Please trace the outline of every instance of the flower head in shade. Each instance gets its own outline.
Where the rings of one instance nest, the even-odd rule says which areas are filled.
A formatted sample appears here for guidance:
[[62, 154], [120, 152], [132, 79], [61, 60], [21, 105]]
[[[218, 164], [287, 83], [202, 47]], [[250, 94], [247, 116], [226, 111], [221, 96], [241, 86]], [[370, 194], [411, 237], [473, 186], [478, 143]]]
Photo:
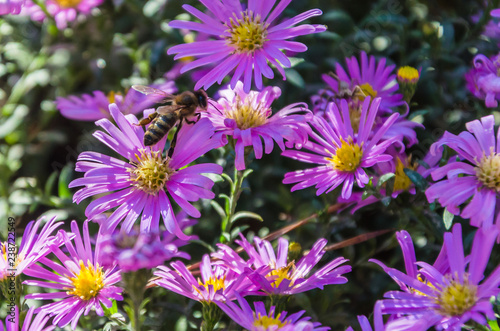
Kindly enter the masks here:
[[465, 84], [474, 96], [480, 99], [484, 99], [486, 107], [493, 108], [498, 107], [498, 100], [500, 100], [500, 77], [498, 77], [498, 73], [500, 70], [500, 54], [489, 58], [482, 54], [474, 56], [473, 64], [474, 66], [465, 76], [467, 84]]
[[179, 261], [172, 262], [170, 265], [172, 269], [166, 266], [159, 266], [154, 275], [160, 278], [153, 281], [158, 285], [181, 295], [203, 303], [210, 303], [216, 300], [224, 302], [234, 300], [236, 293], [244, 291], [253, 286], [244, 275], [239, 274], [227, 267], [212, 264], [209, 255], [204, 255], [199, 268], [201, 278], [196, 279], [183, 263]]
[[276, 313], [274, 305], [270, 307], [269, 312], [266, 310], [264, 302], [254, 302], [254, 309], [252, 309], [248, 302], [237, 292], [236, 297], [239, 305], [234, 302], [216, 302], [219, 307], [236, 323], [246, 330], [253, 331], [326, 331], [330, 330], [330, 327], [325, 327], [317, 322], [310, 322], [310, 317], [302, 317], [305, 311], [300, 311], [290, 315], [285, 311]]
[[346, 58], [347, 68], [347, 73], [339, 63], [336, 64], [334, 75], [322, 75], [323, 80], [327, 83], [328, 88], [320, 91], [319, 95], [314, 97], [313, 101], [316, 105], [314, 111], [324, 111], [329, 101], [335, 100], [342, 96], [347, 91], [354, 91], [359, 88], [362, 92], [362, 98], [369, 97], [373, 99], [377, 97], [381, 98], [380, 107], [380, 111], [392, 113], [399, 107], [405, 105], [402, 94], [397, 93], [398, 89], [398, 85], [394, 71], [395, 65], [386, 66], [386, 59], [382, 58], [377, 62], [374, 56], [368, 57], [365, 52], [361, 52], [360, 64], [356, 57]]
[[326, 285], [347, 283], [347, 279], [342, 275], [351, 271], [351, 266], [346, 265], [340, 266], [348, 260], [341, 257], [334, 259], [318, 270], [313, 273], [312, 269], [316, 266], [325, 253], [323, 249], [327, 243], [326, 239], [320, 239], [316, 242], [308, 253], [297, 262], [289, 259], [289, 242], [282, 237], [278, 241], [277, 256], [270, 242], [254, 237], [255, 247], [242, 236], [240, 241], [236, 241], [249, 256], [249, 260], [245, 261], [227, 245], [219, 244], [219, 251], [211, 255], [222, 261], [224, 265], [241, 274], [247, 274], [248, 278], [254, 283], [257, 290], [254, 294], [267, 294], [290, 295], [307, 291], [316, 288], [322, 288]]
[[196, 41], [188, 44], [178, 45], [170, 48], [167, 54], [176, 54], [175, 59], [193, 56], [199, 58], [183, 66], [181, 73], [208, 64], [216, 63], [215, 67], [202, 77], [195, 85], [195, 90], [203, 87], [207, 89], [217, 81], [219, 85], [227, 75], [234, 70], [230, 86], [235, 87], [238, 80], [243, 79], [245, 92], [250, 92], [253, 79], [258, 90], [263, 87], [262, 77], [273, 78], [274, 74], [269, 64], [274, 64], [285, 80], [285, 73], [283, 67], [291, 67], [290, 59], [281, 51], [305, 52], [307, 48], [303, 43], [286, 40], [298, 36], [326, 31], [326, 27], [322, 25], [295, 25], [311, 17], [321, 15], [321, 11], [317, 9], [310, 10], [291, 18], [278, 22], [278, 18], [291, 1], [282, 0], [275, 6], [276, 1], [267, 1], [263, 0], [249, 1], [245, 7], [238, 0], [217, 0], [215, 1], [201, 1], [209, 11], [208, 15], [189, 5], [183, 5], [184, 9], [202, 22], [195, 22], [174, 20], [168, 24], [174, 28], [192, 30], [209, 34], [214, 39], [205, 41]]
[[417, 272], [415, 265], [408, 265], [409, 260], [405, 259], [407, 274], [384, 266], [384, 270], [400, 285], [403, 291], [390, 291], [385, 294], [386, 299], [380, 301], [382, 314], [388, 314], [407, 318], [397, 321], [389, 330], [399, 330], [398, 326], [405, 325], [406, 329], [419, 330], [426, 330], [433, 326], [439, 330], [460, 330], [462, 326], [470, 320], [487, 326], [487, 319], [496, 319], [490, 299], [500, 293], [500, 266], [496, 267], [487, 278], [484, 274], [498, 232], [495, 228], [483, 229], [478, 229], [474, 238], [470, 255], [465, 257], [462, 240], [462, 233], [460, 224], [455, 224], [451, 232], [445, 233], [443, 249], [439, 259], [433, 266], [424, 262], [415, 263], [420, 267]]
[[25, 0], [3, 0], [0, 4], [0, 15], [12, 14], [16, 15], [20, 13], [23, 6], [25, 2]]
[[107, 119], [100, 120], [95, 123], [108, 132], [98, 131], [94, 133], [95, 137], [119, 154], [126, 158], [128, 162], [95, 152], [85, 152], [80, 154], [76, 166], [76, 171], [85, 172], [85, 176], [70, 183], [70, 187], [86, 186], [75, 193], [73, 200], [79, 204], [83, 199], [99, 194], [112, 192], [91, 202], [86, 209], [86, 217], [93, 219], [108, 210], [117, 207], [103, 225], [111, 232], [123, 220], [122, 230], [129, 232], [140, 217], [140, 232], [160, 232], [159, 221], [161, 216], [168, 231], [175, 234], [182, 239], [189, 239], [183, 233], [177, 221], [168, 194], [190, 217], [200, 217], [200, 213], [190, 202], [201, 198], [212, 199], [215, 195], [210, 191], [214, 182], [202, 174], [222, 172], [222, 167], [215, 164], [200, 164], [187, 166], [192, 162], [210, 150], [221, 146], [221, 139], [213, 138], [214, 128], [208, 119], [202, 119], [193, 125], [184, 125], [178, 135], [176, 148], [171, 157], [162, 155], [166, 140], [166, 136], [152, 147], [146, 147], [143, 142], [144, 132], [134, 115], [123, 115], [115, 104], [110, 104], [110, 112], [118, 127], [114, 125]]
[[218, 92], [221, 96], [216, 105], [209, 105], [206, 115], [212, 122], [216, 130], [231, 136], [235, 141], [235, 148], [236, 156], [235, 163], [236, 169], [241, 170], [245, 169], [244, 150], [246, 146], [252, 146], [257, 159], [261, 158], [264, 153], [269, 154], [273, 149], [273, 139], [281, 149], [285, 151], [285, 145], [291, 147], [295, 144], [304, 144], [307, 140], [307, 133], [311, 130], [307, 122], [308, 116], [303, 114], [309, 112], [306, 105], [301, 103], [292, 104], [272, 115], [271, 103], [281, 95], [281, 90], [277, 87], [267, 87], [260, 92], [254, 91], [247, 93], [243, 90], [243, 84], [239, 81], [234, 89], [229, 88]]
[[70, 323], [74, 330], [82, 314], [87, 315], [91, 309], [101, 316], [105, 315], [101, 304], [108, 308], [112, 306], [112, 300], [123, 300], [121, 295], [122, 289], [113, 285], [119, 282], [121, 278], [119, 269], [114, 266], [107, 268], [102, 266], [101, 238], [98, 236], [95, 247], [92, 247], [88, 229], [88, 221], [84, 222], [82, 235], [75, 220], [71, 224], [71, 230], [75, 236], [71, 240], [67, 232], [61, 230], [58, 234], [62, 239], [66, 253], [58, 246], [52, 245], [51, 251], [61, 263], [54, 262], [46, 257], [41, 258], [38, 263], [31, 266], [25, 271], [26, 275], [40, 280], [25, 280], [23, 284], [56, 290], [49, 293], [37, 293], [26, 295], [26, 299], [45, 300], [62, 299], [42, 306], [39, 310], [54, 316], [53, 324], [62, 327]]
[[16, 252], [15, 261], [13, 262], [8, 257], [9, 248], [11, 247], [7, 242], [3, 243], [0, 243], [0, 282], [10, 273], [7, 269], [15, 270], [15, 277], [23, 273], [25, 269], [50, 252], [50, 246], [53, 244], [61, 244], [60, 240], [53, 235], [55, 230], [63, 224], [62, 222], [55, 222], [55, 217], [47, 221], [42, 227], [39, 232], [39, 229], [44, 219], [43, 217], [35, 221], [30, 222], [26, 227], [19, 247]]
[[[55, 19], [56, 24], [59, 29], [64, 29], [67, 27], [68, 23], [74, 21], [79, 13], [87, 15], [90, 14], [91, 10], [95, 7], [99, 6], [104, 0], [45, 0], [46, 11]], [[22, 10], [21, 14], [30, 16], [33, 21], [43, 21], [46, 17], [46, 13], [35, 3], [30, 0], [26, 0], [25, 6]]]
[[[90, 121], [95, 121], [104, 118], [111, 118], [109, 107], [110, 103], [115, 103], [123, 114], [136, 114], [155, 104], [155, 99], [140, 93], [133, 89], [129, 89], [124, 96], [119, 93], [111, 92], [106, 95], [100, 91], [95, 91], [91, 94], [84, 94], [80, 97], [76, 96], [58, 97], [56, 101], [56, 107], [64, 117], [75, 120]], [[151, 86], [171, 94], [177, 90], [173, 81], [168, 81], [162, 84], [155, 84]]]
[[16, 305], [14, 316], [9, 315], [5, 320], [5, 328], [0, 320], [0, 331], [51, 331], [57, 327], [52, 325], [46, 326], [46, 325], [50, 318], [50, 317], [46, 312], [42, 311], [40, 312], [33, 318], [35, 307], [31, 307], [27, 312], [22, 326], [20, 329], [19, 320], [19, 313], [18, 308]]
[[349, 108], [346, 100], [341, 100], [339, 109], [335, 103], [331, 102], [326, 111], [326, 118], [316, 116], [310, 123], [314, 130], [310, 135], [309, 141], [303, 145], [302, 150], [286, 150], [283, 155], [300, 161], [318, 165], [318, 167], [286, 173], [284, 179], [283, 184], [298, 183], [292, 187], [292, 191], [315, 185], [318, 195], [331, 191], [343, 184], [341, 196], [346, 199], [350, 198], [355, 180], [359, 187], [363, 187], [370, 180], [365, 170], [380, 162], [391, 161], [392, 156], [384, 153], [387, 147], [401, 139], [398, 135], [382, 141], [383, 136], [398, 117], [398, 113], [393, 114], [379, 127], [373, 133], [374, 120], [377, 114], [381, 99], [376, 97], [372, 102], [368, 96], [363, 102], [361, 113], [359, 119], [359, 128], [355, 134], [349, 113]]
[[[173, 236], [167, 231], [161, 239], [160, 235], [152, 233], [137, 233], [133, 230], [130, 234], [120, 232], [104, 235], [102, 239], [101, 249], [103, 253], [102, 262], [103, 266], [110, 266], [117, 263], [120, 269], [124, 272], [136, 271], [140, 269], [151, 269], [173, 258], [182, 258], [191, 259], [188, 254], [177, 250], [181, 246], [188, 243]], [[179, 214], [175, 216], [179, 220], [179, 225], [181, 230], [192, 223], [188, 218], [184, 218]]]
[[[431, 146], [431, 152], [439, 153], [443, 144], [457, 152], [460, 161], [451, 160], [444, 166], [434, 170], [431, 174], [434, 181], [438, 181], [426, 190], [427, 199], [431, 202], [437, 199], [442, 206], [446, 207], [449, 212], [470, 220], [471, 225], [488, 227], [493, 223], [496, 213], [497, 202], [500, 189], [500, 134], [495, 137], [494, 126], [494, 116], [490, 115], [466, 124], [467, 131], [461, 133], [457, 136], [446, 131], [440, 140]], [[461, 212], [459, 206], [468, 203]], [[496, 226], [500, 226], [498, 220]]]

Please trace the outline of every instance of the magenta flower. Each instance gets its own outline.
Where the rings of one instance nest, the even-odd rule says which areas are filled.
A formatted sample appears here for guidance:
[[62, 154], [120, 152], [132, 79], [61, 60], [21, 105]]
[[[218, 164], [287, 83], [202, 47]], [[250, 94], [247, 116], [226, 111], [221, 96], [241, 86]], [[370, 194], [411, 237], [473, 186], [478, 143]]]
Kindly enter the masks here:
[[[91, 94], [84, 94], [80, 97], [76, 96], [58, 97], [56, 101], [56, 107], [64, 117], [75, 120], [88, 121], [95, 121], [104, 118], [111, 118], [109, 107], [110, 103], [115, 103], [124, 114], [136, 114], [155, 104], [155, 99], [140, 93], [130, 88], [124, 96], [118, 93], [112, 91], [107, 95], [100, 91], [95, 91]], [[171, 94], [177, 91], [174, 82], [168, 81], [162, 84], [155, 84], [151, 86]]]
[[26, 295], [26, 299], [45, 300], [62, 299], [52, 303], [44, 305], [37, 310], [54, 316], [53, 324], [63, 327], [70, 323], [74, 330], [82, 313], [86, 315], [93, 309], [100, 316], [105, 315], [101, 304], [108, 308], [112, 306], [112, 300], [123, 300], [120, 287], [113, 286], [121, 280], [119, 269], [115, 266], [108, 268], [102, 267], [101, 237], [97, 238], [95, 248], [92, 249], [88, 228], [88, 221], [84, 221], [82, 237], [75, 221], [71, 222], [71, 230], [75, 236], [72, 240], [69, 234], [62, 230], [57, 234], [62, 238], [66, 253], [55, 245], [51, 245], [51, 251], [61, 263], [56, 262], [44, 257], [37, 262], [45, 266], [43, 267], [37, 264], [32, 265], [25, 271], [25, 275], [41, 280], [27, 280], [22, 284], [57, 290], [49, 293], [36, 293]]
[[382, 99], [376, 97], [371, 103], [369, 96], [364, 100], [361, 112], [358, 133], [354, 132], [349, 114], [349, 110], [346, 100], [341, 100], [339, 109], [335, 103], [329, 103], [326, 113], [327, 120], [316, 115], [310, 123], [315, 130], [310, 134], [311, 138], [302, 148], [313, 153], [300, 150], [287, 150], [282, 155], [301, 161], [320, 165], [314, 168], [286, 173], [283, 182], [284, 184], [297, 183], [290, 190], [294, 191], [315, 185], [318, 195], [330, 192], [343, 183], [341, 196], [346, 199], [350, 197], [352, 192], [354, 181], [361, 187], [368, 183], [369, 177], [365, 170], [380, 162], [385, 162], [391, 160], [392, 156], [388, 154], [383, 154], [387, 147], [402, 138], [396, 136], [382, 141], [383, 136], [398, 117], [398, 113], [391, 115], [375, 132], [371, 131]]
[[[450, 212], [466, 219], [470, 219], [471, 225], [478, 227], [482, 226], [487, 227], [493, 224], [494, 218], [499, 215], [496, 211], [498, 195], [500, 188], [500, 134], [495, 138], [494, 125], [494, 117], [491, 115], [467, 123], [466, 127], [469, 132], [463, 132], [456, 136], [446, 131], [442, 138], [431, 146], [431, 151], [435, 154], [439, 153], [441, 146], [445, 145], [456, 151], [461, 161], [450, 160], [448, 164], [435, 170], [431, 173], [433, 180], [438, 181], [430, 186], [425, 193], [430, 203], [436, 200]], [[461, 213], [459, 206], [467, 202]], [[497, 221], [497, 226], [500, 226], [500, 222]], [[440, 180], [446, 176], [447, 179]]]
[[[358, 321], [362, 331], [382, 331], [387, 330], [384, 326], [382, 315], [380, 309], [380, 302], [377, 302], [375, 306], [374, 313], [374, 327], [373, 329], [368, 319], [363, 315], [358, 315]], [[352, 327], [348, 327], [345, 331], [354, 331]]]
[[260, 92], [254, 91], [244, 92], [242, 83], [238, 81], [234, 90], [230, 88], [220, 91], [221, 98], [217, 102], [216, 107], [210, 104], [205, 115], [210, 119], [216, 130], [233, 137], [235, 141], [235, 165], [237, 170], [245, 170], [244, 149], [248, 146], [252, 146], [257, 159], [261, 158], [264, 153], [268, 154], [273, 151], [273, 139], [284, 152], [286, 146], [291, 147], [295, 144], [304, 144], [307, 140], [307, 133], [311, 130], [306, 122], [309, 116], [298, 113], [309, 113], [306, 104], [300, 103], [292, 104], [272, 115], [271, 103], [281, 95], [281, 90], [277, 87], [267, 87]]
[[240, 306], [234, 302], [216, 302], [219, 307], [235, 322], [246, 330], [253, 331], [328, 331], [331, 327], [325, 327], [317, 322], [310, 322], [310, 317], [302, 317], [304, 310], [287, 316], [287, 311], [279, 312], [276, 316], [275, 306], [272, 306], [267, 313], [264, 302], [254, 302], [254, 309], [252, 309], [248, 303], [240, 294], [236, 293], [236, 297]]
[[416, 263], [420, 268], [416, 274], [412, 274], [415, 266], [407, 266], [408, 275], [395, 269], [384, 267], [385, 271], [401, 285], [403, 291], [390, 291], [385, 294], [386, 299], [380, 301], [382, 314], [396, 315], [404, 318], [388, 324], [388, 330], [400, 330], [403, 325], [408, 330], [426, 330], [433, 326], [439, 330], [460, 330], [464, 324], [471, 320], [487, 327], [487, 319], [496, 319], [490, 299], [500, 293], [500, 266], [496, 267], [486, 279], [484, 273], [498, 232], [495, 228], [483, 229], [478, 229], [474, 238], [470, 256], [464, 256], [461, 227], [458, 223], [453, 226], [453, 232], [445, 233], [443, 249], [438, 267], [422, 262]]
[[248, 1], [247, 7], [241, 5], [240, 0], [217, 0], [215, 1], [201, 1], [207, 8], [213, 16], [208, 15], [189, 5], [182, 5], [185, 10], [202, 22], [179, 21], [175, 20], [168, 23], [172, 28], [187, 29], [210, 34], [215, 39], [206, 41], [196, 41], [192, 43], [174, 46], [168, 50], [168, 54], [176, 54], [174, 60], [195, 55], [198, 59], [185, 65], [182, 69], [182, 73], [198, 67], [214, 63], [218, 64], [200, 79], [195, 86], [195, 90], [203, 87], [207, 89], [216, 82], [220, 84], [225, 77], [234, 69], [234, 73], [231, 80], [231, 87], [235, 87], [238, 80], [243, 76], [244, 86], [244, 91], [248, 93], [251, 88], [253, 74], [256, 88], [260, 90], [263, 86], [262, 76], [270, 79], [275, 76], [269, 64], [274, 64], [285, 80], [285, 72], [283, 68], [292, 67], [289, 59], [282, 51], [304, 52], [308, 49], [303, 43], [286, 40], [299, 36], [326, 31], [326, 26], [305, 24], [299, 26], [295, 25], [311, 17], [323, 14], [319, 9], [313, 9], [277, 24], [277, 18], [286, 8], [290, 1], [279, 1], [275, 7], [275, 1]]
[[54, 330], [57, 326], [46, 326], [50, 318], [48, 314], [42, 311], [37, 314], [33, 320], [33, 318], [35, 307], [31, 307], [27, 312], [21, 330], [19, 327], [19, 311], [16, 305], [14, 316], [8, 315], [5, 321], [5, 330], [2, 322], [0, 320], [0, 331], [38, 331], [50, 331]]
[[245, 275], [239, 274], [227, 267], [212, 264], [209, 255], [204, 255], [201, 262], [200, 267], [201, 278], [195, 279], [190, 270], [180, 261], [173, 262], [170, 264], [173, 270], [166, 266], [158, 266], [159, 271], [155, 271], [154, 275], [160, 277], [154, 281], [157, 285], [194, 300], [204, 303], [208, 303], [218, 301], [234, 300], [237, 293], [245, 291], [253, 285], [249, 282]]
[[[48, 12], [55, 19], [57, 27], [60, 29], [64, 29], [67, 27], [68, 23], [74, 21], [79, 13], [87, 15], [89, 14], [93, 8], [99, 6], [104, 0], [46, 0], [45, 5]], [[25, 6], [22, 10], [21, 14], [30, 16], [33, 21], [43, 21], [46, 17], [45, 12], [36, 4], [30, 0], [26, 0]]]
[[20, 13], [25, 1], [26, 0], [3, 0], [0, 4], [0, 15], [12, 14], [16, 15]]
[[339, 266], [349, 260], [340, 257], [331, 261], [314, 273], [310, 273], [325, 253], [323, 249], [327, 243], [327, 239], [319, 239], [313, 246], [309, 252], [296, 263], [294, 260], [290, 261], [288, 256], [289, 242], [282, 237], [278, 241], [277, 256], [272, 246], [268, 241], [255, 237], [255, 248], [242, 236], [242, 240], [237, 242], [249, 256], [249, 260], [245, 261], [227, 245], [219, 244], [219, 251], [211, 255], [222, 261], [224, 265], [240, 274], [246, 274], [253, 283], [258, 291], [251, 294], [268, 295], [268, 294], [291, 295], [307, 291], [316, 288], [322, 288], [326, 285], [347, 283], [347, 278], [341, 275], [351, 271], [351, 265]]
[[16, 252], [16, 260], [13, 264], [8, 258], [7, 254], [9, 246], [7, 242], [0, 243], [0, 281], [4, 280], [9, 275], [11, 275], [11, 271], [15, 270], [13, 275], [17, 276], [23, 273], [25, 269], [50, 252], [50, 246], [62, 244], [59, 239], [53, 236], [54, 231], [64, 223], [62, 222], [55, 222], [56, 218], [54, 217], [46, 222], [38, 233], [39, 228], [41, 225], [44, 218], [42, 217], [36, 221], [32, 221], [26, 226], [19, 248]]
[[386, 59], [382, 58], [377, 62], [374, 56], [368, 57], [364, 50], [361, 54], [361, 66], [355, 56], [345, 59], [347, 66], [347, 73], [339, 63], [336, 63], [335, 72], [336, 78], [326, 74], [322, 75], [322, 79], [327, 83], [328, 87], [312, 98], [315, 105], [314, 111], [325, 111], [328, 102], [333, 101], [338, 101], [343, 95], [345, 90], [354, 91], [355, 87], [359, 87], [365, 96], [373, 99], [377, 97], [381, 98], [380, 111], [392, 113], [399, 107], [405, 105], [402, 94], [397, 93], [398, 89], [398, 85], [395, 72], [394, 73], [395, 65], [386, 66]]
[[473, 61], [474, 67], [465, 75], [467, 87], [476, 98], [484, 99], [486, 107], [492, 108], [496, 108], [500, 99], [500, 79], [497, 75], [497, 73], [500, 69], [500, 54], [489, 58], [482, 54], [480, 54], [475, 56]]
[[76, 166], [76, 171], [85, 172], [85, 176], [71, 182], [69, 187], [86, 186], [75, 193], [73, 200], [79, 204], [83, 199], [99, 194], [112, 192], [91, 202], [86, 209], [86, 216], [91, 220], [108, 210], [118, 207], [103, 224], [110, 233], [123, 220], [122, 230], [129, 233], [140, 216], [140, 232], [160, 232], [159, 221], [161, 216], [168, 231], [185, 240], [189, 238], [181, 230], [174, 214], [173, 207], [166, 193], [190, 216], [198, 218], [202, 215], [190, 202], [201, 198], [212, 199], [215, 195], [210, 191], [214, 181], [200, 174], [222, 173], [222, 167], [216, 164], [200, 164], [187, 166], [192, 162], [210, 150], [221, 146], [221, 139], [213, 138], [214, 130], [209, 120], [203, 118], [193, 125], [184, 125], [178, 136], [177, 145], [171, 158], [162, 155], [166, 140], [166, 136], [154, 146], [145, 147], [143, 143], [144, 132], [134, 115], [124, 116], [115, 104], [110, 104], [110, 112], [118, 127], [114, 126], [107, 118], [95, 122], [108, 132], [97, 131], [93, 134], [96, 138], [127, 159], [128, 162], [95, 152], [85, 152], [80, 154]]

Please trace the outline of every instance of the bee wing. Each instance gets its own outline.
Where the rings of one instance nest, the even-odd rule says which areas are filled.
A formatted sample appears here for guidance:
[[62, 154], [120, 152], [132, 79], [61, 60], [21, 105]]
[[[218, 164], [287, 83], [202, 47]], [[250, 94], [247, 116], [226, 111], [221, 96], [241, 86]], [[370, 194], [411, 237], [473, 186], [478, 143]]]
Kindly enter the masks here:
[[145, 95], [150, 96], [156, 99], [164, 99], [165, 101], [173, 99], [175, 96], [171, 94], [169, 94], [161, 90], [152, 87], [141, 85], [132, 85], [131, 88]]
[[184, 107], [185, 106], [179, 105], [166, 105], [157, 108], [156, 112], [161, 115], [165, 115], [169, 113], [173, 113], [176, 112]]

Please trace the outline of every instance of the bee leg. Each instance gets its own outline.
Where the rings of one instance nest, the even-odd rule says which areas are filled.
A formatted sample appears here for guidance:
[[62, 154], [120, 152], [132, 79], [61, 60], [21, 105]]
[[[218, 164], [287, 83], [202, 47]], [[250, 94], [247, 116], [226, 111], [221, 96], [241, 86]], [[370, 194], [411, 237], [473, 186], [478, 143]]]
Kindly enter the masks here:
[[196, 120], [195, 121], [191, 121], [187, 119], [184, 120], [189, 124], [193, 124], [197, 122], [197, 120], [198, 122], [201, 116], [201, 113], [198, 113], [194, 116], [196, 116]]
[[146, 127], [144, 126], [150, 123], [157, 117], [158, 113], [156, 112], [153, 113], [149, 115], [149, 116], [145, 118], [140, 120], [138, 124], [133, 124], [137, 126], [142, 126], [144, 128]]
[[179, 132], [180, 132], [183, 122], [181, 117], [181, 119], [179, 125], [177, 128], [177, 129], [171, 142], [168, 153], [168, 157], [171, 158], [173, 154], [175, 146], [176, 146], [177, 138]]

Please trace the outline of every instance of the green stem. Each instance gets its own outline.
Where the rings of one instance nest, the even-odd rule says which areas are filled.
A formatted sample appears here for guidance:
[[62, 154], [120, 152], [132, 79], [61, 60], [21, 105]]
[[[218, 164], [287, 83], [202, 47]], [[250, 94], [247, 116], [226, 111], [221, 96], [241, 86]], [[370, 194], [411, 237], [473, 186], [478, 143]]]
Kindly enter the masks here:
[[202, 310], [203, 322], [202, 322], [200, 330], [203, 331], [210, 331], [214, 330], [215, 326], [218, 322], [222, 316], [222, 311], [215, 303], [211, 302], [202, 302]]
[[[242, 187], [243, 181], [246, 176], [246, 173], [235, 169], [234, 172], [234, 180], [231, 186], [231, 192], [229, 198], [226, 202], [226, 211], [228, 211], [222, 223], [222, 233], [229, 233], [229, 241], [231, 241], [230, 235], [231, 231], [232, 224], [231, 219], [235, 213], [238, 200], [242, 192]], [[221, 235], [221, 242], [224, 242], [228, 239]]]

